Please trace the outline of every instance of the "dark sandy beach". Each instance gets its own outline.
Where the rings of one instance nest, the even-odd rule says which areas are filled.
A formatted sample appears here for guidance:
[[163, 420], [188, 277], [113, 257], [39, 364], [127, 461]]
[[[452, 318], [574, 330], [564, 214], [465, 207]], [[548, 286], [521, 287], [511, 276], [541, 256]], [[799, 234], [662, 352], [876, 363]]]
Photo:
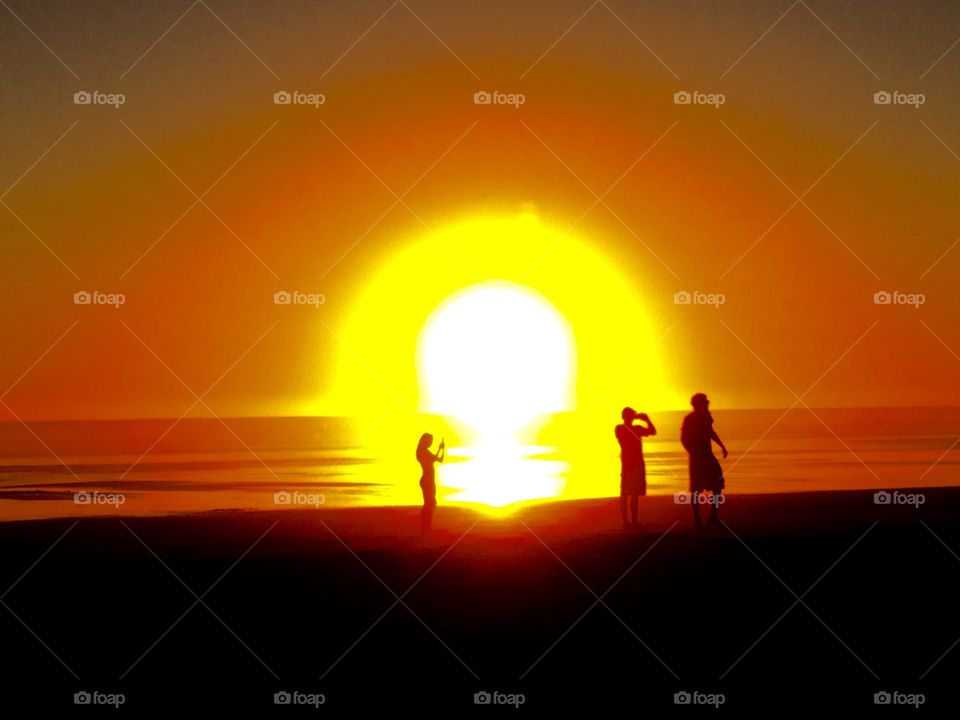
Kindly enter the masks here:
[[343, 716], [364, 707], [473, 711], [475, 692], [502, 693], [497, 700], [523, 699], [523, 708], [619, 708], [633, 712], [674, 710], [678, 691], [704, 703], [721, 695], [726, 710], [837, 707], [875, 712], [874, 693], [923, 694], [924, 708], [949, 704], [960, 665], [958, 601], [960, 597], [960, 488], [922, 490], [923, 505], [876, 505], [872, 493], [850, 492], [731, 496], [722, 511], [723, 526], [696, 532], [686, 508], [669, 497], [643, 498], [641, 528], [623, 532], [615, 499], [560, 502], [531, 507], [503, 519], [441, 506], [430, 542], [417, 540], [418, 507], [274, 512], [218, 512], [198, 515], [0, 523], [3, 595], [4, 697], [18, 697], [35, 708], [73, 708], [75, 692], [123, 693], [123, 711], [238, 707], [273, 716], [276, 692], [323, 695], [321, 711]]

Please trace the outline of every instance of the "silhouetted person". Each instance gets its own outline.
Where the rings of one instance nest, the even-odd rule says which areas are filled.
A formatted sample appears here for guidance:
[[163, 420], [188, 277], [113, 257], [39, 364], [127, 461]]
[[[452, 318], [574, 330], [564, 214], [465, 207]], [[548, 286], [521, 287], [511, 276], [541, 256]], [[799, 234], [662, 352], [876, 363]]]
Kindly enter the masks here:
[[694, 410], [683, 419], [681, 430], [681, 443], [689, 455], [689, 469], [691, 501], [695, 526], [699, 528], [703, 527], [699, 509], [700, 500], [705, 492], [711, 492], [711, 509], [708, 524], [712, 525], [718, 522], [718, 508], [724, 486], [722, 467], [713, 452], [711, 442], [716, 442], [720, 448], [725, 459], [728, 455], [728, 451], [713, 428], [713, 419], [708, 409], [709, 401], [703, 392], [692, 395], [691, 403]]
[[[638, 495], [646, 495], [645, 463], [643, 456], [642, 437], [656, 435], [656, 430], [650, 418], [644, 413], [638, 413], [630, 407], [625, 407], [621, 414], [624, 423], [615, 426], [615, 434], [620, 446], [621, 470], [620, 504], [624, 530], [637, 523], [638, 505]], [[631, 513], [632, 523], [628, 524], [627, 513], [627, 496], [631, 497]], [[633, 425], [635, 419], [642, 420], [646, 425]]]
[[434, 510], [436, 506], [436, 494], [435, 463], [445, 461], [445, 443], [442, 439], [436, 454], [429, 450], [433, 442], [433, 436], [428, 433], [424, 433], [419, 440], [416, 453], [416, 458], [422, 469], [422, 473], [419, 483], [422, 491], [424, 503], [421, 514], [421, 536], [427, 535], [431, 527]]

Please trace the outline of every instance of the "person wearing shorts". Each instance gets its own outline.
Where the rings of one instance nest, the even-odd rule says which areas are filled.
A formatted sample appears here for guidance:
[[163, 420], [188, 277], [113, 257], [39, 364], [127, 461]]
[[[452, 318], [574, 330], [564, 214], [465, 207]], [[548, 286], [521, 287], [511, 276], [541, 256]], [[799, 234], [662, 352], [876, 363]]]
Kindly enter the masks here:
[[[615, 427], [615, 434], [620, 447], [621, 470], [620, 503], [623, 528], [628, 529], [637, 525], [638, 505], [638, 496], [646, 494], [646, 478], [642, 444], [642, 437], [656, 435], [656, 428], [646, 413], [639, 413], [629, 407], [624, 407], [621, 413], [623, 422]], [[628, 523], [627, 508], [627, 497], [630, 498], [631, 521]], [[634, 425], [635, 420], [643, 421], [644, 425]]]

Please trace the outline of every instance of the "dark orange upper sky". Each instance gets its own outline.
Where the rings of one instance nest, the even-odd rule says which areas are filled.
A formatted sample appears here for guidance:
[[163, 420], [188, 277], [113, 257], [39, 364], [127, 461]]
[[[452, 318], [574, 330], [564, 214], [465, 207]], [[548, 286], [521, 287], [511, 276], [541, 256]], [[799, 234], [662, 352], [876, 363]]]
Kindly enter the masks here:
[[[536, 211], [540, 219], [599, 249], [633, 282], [655, 328], [675, 327], [662, 339], [661, 355], [682, 388], [707, 389], [724, 407], [787, 406], [816, 382], [805, 402], [815, 406], [960, 404], [960, 312], [956, 292], [960, 269], [960, 156], [960, 47], [960, 8], [939, 2], [529, 2], [199, 2], [87, 3], [10, 1], [1, 9], [0, 132], [4, 149], [0, 193], [0, 250], [2, 254], [0, 388], [8, 413], [30, 418], [178, 416], [212, 385], [206, 401], [220, 415], [288, 414], [330, 391], [337, 332], [372, 273], [412, 240], [463, 217]], [[320, 309], [274, 306], [273, 292], [284, 289], [325, 295]], [[75, 291], [124, 293], [119, 309], [73, 304]], [[524, 93], [522, 107], [476, 105], [476, 91]], [[324, 94], [321, 107], [275, 105], [275, 91]], [[78, 90], [124, 94], [123, 106], [73, 104]], [[724, 295], [721, 307], [675, 305], [677, 291]], [[680, 91], [724, 94], [721, 107], [674, 104]], [[923, 295], [921, 307], [874, 304], [877, 291]], [[874, 103], [880, 91], [923, 95], [923, 105]], [[402, 294], [382, 318], [404, 311]]]

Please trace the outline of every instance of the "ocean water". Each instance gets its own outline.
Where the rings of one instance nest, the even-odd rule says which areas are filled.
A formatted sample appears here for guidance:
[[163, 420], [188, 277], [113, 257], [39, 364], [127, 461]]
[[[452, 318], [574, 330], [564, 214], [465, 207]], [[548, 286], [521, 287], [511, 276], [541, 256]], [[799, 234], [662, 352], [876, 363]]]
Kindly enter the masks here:
[[[413, 458], [418, 432], [388, 448], [365, 445], [354, 422], [345, 418], [213, 418], [209, 419], [51, 422], [0, 423], [0, 520], [112, 514], [147, 515], [229, 509], [276, 509], [420, 503], [419, 467]], [[771, 409], [714, 411], [715, 426], [731, 453], [723, 463], [728, 493], [761, 493], [960, 485], [960, 408]], [[448, 461], [438, 469], [440, 504], [471, 504], [505, 513], [526, 503], [553, 499], [613, 496], [619, 492], [618, 457], [612, 422], [592, 447], [573, 446], [564, 432], [549, 433], [534, 446], [463, 447], [449, 441]], [[645, 442], [649, 494], [671, 494], [686, 489], [686, 456], [678, 442], [681, 411], [652, 414], [660, 433]], [[558, 426], [572, 420], [558, 417]]]

